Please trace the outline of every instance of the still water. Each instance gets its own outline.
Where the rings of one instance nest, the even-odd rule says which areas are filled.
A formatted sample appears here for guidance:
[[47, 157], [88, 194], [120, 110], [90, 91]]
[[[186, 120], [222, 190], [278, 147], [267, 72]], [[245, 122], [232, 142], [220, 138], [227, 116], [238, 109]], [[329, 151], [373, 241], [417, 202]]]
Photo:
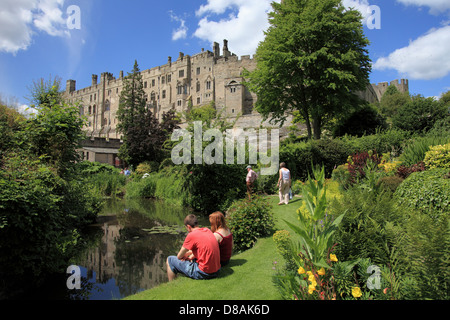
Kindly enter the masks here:
[[[79, 267], [81, 272], [81, 289], [68, 289], [66, 283], [71, 274], [58, 276], [39, 291], [39, 299], [90, 300], [106, 300], [119, 299], [156, 286], [167, 281], [165, 261], [168, 256], [177, 254], [186, 235], [186, 230], [183, 225], [183, 221], [189, 210], [154, 200], [144, 200], [130, 201], [121, 200], [107, 202], [95, 225], [89, 227], [85, 236], [87, 247], [70, 263]], [[203, 218], [199, 223], [206, 227], [207, 219]]]

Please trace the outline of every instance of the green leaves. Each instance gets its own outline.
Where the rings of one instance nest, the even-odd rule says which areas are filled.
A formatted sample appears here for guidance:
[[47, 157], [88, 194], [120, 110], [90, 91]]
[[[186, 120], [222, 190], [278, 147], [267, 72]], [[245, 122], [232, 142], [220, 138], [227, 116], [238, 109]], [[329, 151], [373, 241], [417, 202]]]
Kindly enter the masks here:
[[343, 214], [334, 219], [327, 215], [327, 204], [325, 178], [325, 173], [323, 165], [320, 170], [313, 167], [314, 179], [310, 177], [303, 187], [303, 199], [304, 205], [298, 210], [299, 216], [299, 222], [297, 226], [285, 220], [287, 225], [301, 237], [301, 246], [303, 249], [303, 253], [315, 266], [319, 267], [330, 268], [326, 261], [326, 256], [333, 245], [333, 236], [344, 216]]
[[263, 116], [268, 117], [275, 122], [284, 122], [286, 110], [300, 110], [307, 126], [309, 138], [312, 138], [312, 126], [315, 138], [320, 138], [321, 129], [325, 122], [347, 110], [348, 101], [355, 101], [354, 92], [365, 89], [371, 68], [370, 61], [366, 48], [368, 41], [364, 36], [360, 16], [356, 10], [345, 10], [338, 0], [307, 0], [303, 1], [287, 1], [272, 4], [274, 10], [269, 15], [270, 26], [266, 33], [265, 40], [259, 44], [256, 54], [257, 69], [244, 75], [249, 79], [246, 84], [249, 89], [257, 94], [258, 98], [256, 108]]

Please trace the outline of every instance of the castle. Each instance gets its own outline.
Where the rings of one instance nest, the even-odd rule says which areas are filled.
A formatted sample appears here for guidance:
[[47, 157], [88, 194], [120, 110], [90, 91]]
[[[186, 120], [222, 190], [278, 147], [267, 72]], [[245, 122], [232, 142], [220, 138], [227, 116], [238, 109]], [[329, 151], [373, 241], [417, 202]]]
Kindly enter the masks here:
[[[262, 124], [262, 118], [254, 109], [257, 97], [243, 85], [244, 80], [243, 75], [243, 70], [253, 71], [256, 67], [256, 60], [248, 55], [238, 57], [228, 50], [228, 40], [223, 40], [222, 54], [218, 43], [214, 42], [212, 51], [202, 49], [200, 53], [190, 56], [180, 52], [178, 57], [174, 62], [170, 56], [166, 64], [146, 70], [141, 71], [142, 79], [148, 105], [159, 120], [163, 113], [173, 108], [178, 112], [185, 111], [190, 101], [193, 107], [209, 104], [213, 101], [217, 111], [224, 117], [231, 119], [239, 116], [235, 128], [257, 128], [261, 126], [272, 127], [267, 121]], [[80, 104], [80, 115], [86, 116], [88, 121], [87, 125], [84, 129], [92, 141], [102, 139], [108, 141], [112, 139], [121, 139], [121, 135], [116, 131], [117, 121], [116, 115], [119, 105], [120, 94], [123, 88], [124, 78], [123, 71], [120, 71], [118, 79], [108, 72], [102, 73], [98, 83], [98, 75], [92, 75], [92, 86], [76, 90], [76, 80], [67, 80], [64, 95], [69, 102]], [[371, 103], [379, 101], [390, 84], [386, 83], [372, 84], [363, 92], [357, 93], [360, 97]], [[403, 79], [390, 82], [403, 92], [408, 91], [408, 80]], [[285, 126], [280, 132], [286, 131], [291, 124], [289, 116]], [[95, 141], [95, 145], [91, 146], [91, 154], [98, 148], [99, 143]]]
[[[243, 84], [242, 72], [245, 68], [250, 71], [254, 70], [257, 62], [249, 56], [243, 56], [239, 58], [228, 50], [227, 40], [224, 40], [223, 50], [221, 55], [219, 44], [215, 42], [213, 46], [213, 52], [203, 50], [199, 53], [192, 56], [186, 55], [180, 52], [177, 60], [173, 61], [169, 56], [167, 64], [141, 71], [144, 89], [148, 104], [158, 119], [166, 112], [173, 108], [178, 112], [185, 111], [190, 101], [194, 107], [214, 102], [216, 110], [223, 116], [228, 118], [240, 115], [260, 122], [260, 116], [253, 111], [256, 95], [248, 91]], [[71, 103], [80, 102], [80, 114], [86, 116], [89, 122], [85, 130], [90, 137], [121, 138], [116, 129], [117, 122], [116, 115], [119, 105], [119, 100], [124, 81], [123, 70], [117, 79], [110, 73], [102, 73], [98, 84], [98, 75], [92, 75], [92, 86], [76, 90], [76, 80], [67, 80], [66, 85], [65, 96]], [[260, 125], [255, 122], [255, 127]]]

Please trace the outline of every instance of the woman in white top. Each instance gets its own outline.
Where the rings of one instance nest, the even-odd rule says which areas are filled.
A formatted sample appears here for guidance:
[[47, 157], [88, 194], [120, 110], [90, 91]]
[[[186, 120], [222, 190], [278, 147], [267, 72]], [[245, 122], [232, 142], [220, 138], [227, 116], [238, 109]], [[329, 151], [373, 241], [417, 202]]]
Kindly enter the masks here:
[[283, 161], [280, 165], [279, 176], [278, 184], [279, 190], [279, 195], [280, 201], [278, 205], [287, 204], [289, 203], [289, 191], [291, 187], [291, 177], [290, 172], [286, 167], [285, 163]]

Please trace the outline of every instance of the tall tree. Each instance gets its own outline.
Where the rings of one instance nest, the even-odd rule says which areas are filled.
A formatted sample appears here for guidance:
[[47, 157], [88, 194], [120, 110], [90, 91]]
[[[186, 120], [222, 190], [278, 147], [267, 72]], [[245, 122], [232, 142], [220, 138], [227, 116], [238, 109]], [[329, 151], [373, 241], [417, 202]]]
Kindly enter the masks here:
[[258, 95], [256, 108], [265, 118], [277, 123], [286, 121], [286, 112], [298, 110], [301, 117], [306, 124], [309, 138], [319, 139], [323, 125], [329, 120], [346, 110], [349, 105], [357, 103], [359, 99], [354, 93], [360, 90], [364, 90], [369, 83], [368, 77], [371, 70], [371, 66], [366, 47], [369, 43], [363, 32], [360, 12], [355, 10], [344, 8], [340, 0], [285, 0], [280, 3], [272, 2], [273, 11], [269, 13], [270, 28], [265, 32], [265, 40], [260, 43], [256, 52], [257, 68], [252, 72], [246, 72], [247, 87]]
[[118, 125], [118, 129], [123, 135], [124, 142], [119, 151], [119, 157], [128, 163], [135, 166], [145, 161], [155, 161], [160, 162], [164, 157], [166, 152], [163, 148], [163, 144], [170, 136], [174, 129], [178, 128], [178, 121], [173, 110], [163, 113], [160, 122], [147, 104], [142, 77], [136, 60], [133, 69], [124, 80], [124, 88], [121, 93], [119, 107], [117, 115], [119, 121]]
[[134, 65], [132, 72], [127, 75], [124, 79], [123, 86], [120, 96], [118, 112], [117, 113], [118, 123], [117, 127], [118, 131], [126, 136], [129, 128], [133, 123], [136, 116], [143, 116], [146, 110], [147, 103], [145, 97], [145, 92], [143, 88], [142, 76], [136, 59]]

